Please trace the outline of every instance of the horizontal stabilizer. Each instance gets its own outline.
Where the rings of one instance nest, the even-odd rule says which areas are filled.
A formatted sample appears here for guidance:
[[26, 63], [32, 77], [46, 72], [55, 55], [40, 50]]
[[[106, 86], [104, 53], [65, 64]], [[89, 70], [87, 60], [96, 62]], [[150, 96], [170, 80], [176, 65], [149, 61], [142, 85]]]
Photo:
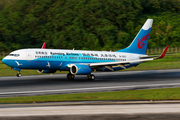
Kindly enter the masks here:
[[157, 58], [155, 59], [160, 59], [164, 57], [166, 53], [169, 46], [168, 44], [160, 56]]
[[[160, 59], [164, 57], [166, 53], [169, 46], [168, 44], [160, 56], [158, 55], [150, 56], [146, 56], [138, 57], [141, 59], [153, 58], [156, 59]], [[155, 57], [156, 57], [157, 58], [155, 58]]]

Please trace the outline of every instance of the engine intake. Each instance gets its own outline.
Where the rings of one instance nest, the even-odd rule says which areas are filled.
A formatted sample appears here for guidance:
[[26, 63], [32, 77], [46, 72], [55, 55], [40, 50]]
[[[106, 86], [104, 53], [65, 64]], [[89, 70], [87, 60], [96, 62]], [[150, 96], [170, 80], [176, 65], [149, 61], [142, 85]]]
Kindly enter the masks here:
[[91, 68], [89, 66], [85, 65], [72, 65], [70, 69], [71, 74], [76, 75], [89, 75], [91, 72]]

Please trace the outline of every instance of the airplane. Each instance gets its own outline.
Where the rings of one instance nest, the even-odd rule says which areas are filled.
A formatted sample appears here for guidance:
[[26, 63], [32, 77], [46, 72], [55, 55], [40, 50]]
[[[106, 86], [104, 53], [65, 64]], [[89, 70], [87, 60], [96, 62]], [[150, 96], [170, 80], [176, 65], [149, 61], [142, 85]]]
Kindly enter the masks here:
[[80, 50], [50, 49], [46, 49], [46, 41], [43, 45], [42, 48], [38, 48], [34, 49], [35, 48], [23, 49], [17, 50], [12, 52], [1, 61], [8, 66], [13, 70], [14, 70], [18, 71], [17, 76], [17, 77], [21, 77], [21, 72], [20, 74], [21, 69], [35, 69], [40, 73], [54, 73], [59, 70], [60, 71], [70, 71], [67, 75], [67, 79], [71, 79], [71, 80], [75, 78], [75, 75], [87, 75], [87, 79], [90, 80], [95, 80], [95, 76], [91, 72], [98, 71], [114, 71], [126, 69], [131, 67], [136, 66], [144, 62], [163, 58], [165, 55], [169, 46], [168, 44], [167, 46], [160, 56], [149, 56], [145, 54], [146, 52], [147, 47], [150, 33], [153, 21], [153, 19], [147, 19], [146, 21], [132, 42], [128, 47], [121, 50], [115, 51], [117, 52], [107, 51], [96, 51]]

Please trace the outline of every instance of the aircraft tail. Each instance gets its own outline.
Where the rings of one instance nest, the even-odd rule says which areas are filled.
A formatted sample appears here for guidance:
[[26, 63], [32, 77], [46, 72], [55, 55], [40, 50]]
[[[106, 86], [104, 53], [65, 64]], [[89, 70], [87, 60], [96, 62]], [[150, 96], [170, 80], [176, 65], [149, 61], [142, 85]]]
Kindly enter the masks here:
[[127, 48], [121, 50], [115, 51], [118, 52], [123, 52], [132, 53], [141, 54], [145, 54], [146, 52], [147, 47], [150, 33], [153, 21], [153, 19], [147, 19], [147, 20], [139, 32], [136, 36], [133, 41]]

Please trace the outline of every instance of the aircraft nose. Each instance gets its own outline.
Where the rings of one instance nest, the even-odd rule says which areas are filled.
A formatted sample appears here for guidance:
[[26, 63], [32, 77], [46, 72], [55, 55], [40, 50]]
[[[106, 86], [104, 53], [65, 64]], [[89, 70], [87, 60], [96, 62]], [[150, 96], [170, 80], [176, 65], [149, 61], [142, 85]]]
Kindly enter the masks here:
[[2, 59], [3, 64], [5, 61], [5, 59]]
[[2, 61], [5, 65], [6, 64], [6, 60], [4, 59], [2, 59]]

